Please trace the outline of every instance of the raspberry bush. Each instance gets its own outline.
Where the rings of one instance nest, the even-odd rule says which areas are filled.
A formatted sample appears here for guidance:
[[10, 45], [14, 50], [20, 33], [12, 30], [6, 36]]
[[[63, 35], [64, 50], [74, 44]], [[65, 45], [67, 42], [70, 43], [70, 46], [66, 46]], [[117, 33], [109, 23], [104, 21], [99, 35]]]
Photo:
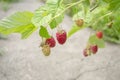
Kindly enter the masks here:
[[[50, 55], [51, 49], [51, 48], [55, 47], [56, 43], [56, 39], [57, 40], [59, 44], [65, 44], [66, 40], [78, 31], [79, 31], [82, 29], [89, 27], [91, 27], [96, 30], [96, 32], [90, 35], [88, 42], [85, 49], [83, 51], [83, 55], [86, 56], [93, 54], [97, 54], [96, 53], [98, 50], [98, 48], [104, 48], [104, 39], [106, 40], [110, 39], [110, 36], [114, 36], [115, 39], [110, 40], [113, 41], [117, 43], [120, 43], [120, 29], [119, 25], [120, 19], [119, 12], [120, 14], [120, 0], [95, 0], [92, 2], [93, 0], [77, 0], [73, 2], [67, 3], [64, 2], [64, 0], [47, 0], [45, 4], [39, 8], [34, 12], [26, 11], [21, 12], [17, 12], [12, 15], [1, 20], [0, 21], [0, 32], [1, 34], [5, 34], [7, 35], [13, 33], [19, 33], [22, 35], [22, 39], [25, 39], [29, 37], [32, 33], [38, 29], [39, 29], [39, 34], [42, 40], [41, 45], [42, 50], [45, 56], [46, 54], [46, 56]], [[71, 7], [73, 17], [72, 15], [73, 22], [74, 22], [70, 31], [68, 32], [67, 33], [65, 29], [64, 31], [64, 27], [63, 25], [63, 30], [60, 30], [59, 25], [63, 20], [66, 13]], [[56, 32], [56, 37], [54, 37], [49, 33], [48, 28], [52, 29], [50, 30], [57, 29], [58, 29], [58, 32]], [[111, 34], [109, 33], [114, 32]]]

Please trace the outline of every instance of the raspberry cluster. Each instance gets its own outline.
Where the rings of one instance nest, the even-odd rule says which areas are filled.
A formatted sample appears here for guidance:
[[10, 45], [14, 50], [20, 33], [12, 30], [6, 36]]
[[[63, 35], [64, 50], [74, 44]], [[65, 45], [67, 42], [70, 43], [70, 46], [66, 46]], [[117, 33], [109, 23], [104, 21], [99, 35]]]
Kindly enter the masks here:
[[49, 56], [51, 52], [51, 48], [55, 47], [56, 45], [56, 41], [57, 39], [57, 42], [61, 45], [62, 45], [66, 42], [67, 38], [67, 34], [65, 30], [61, 29], [63, 30], [58, 30], [60, 31], [56, 32], [56, 40], [55, 39], [52, 35], [51, 37], [46, 39], [41, 43], [42, 51], [45, 56]]
[[[56, 41], [61, 45], [62, 45], [66, 42], [67, 38], [67, 32], [63, 29], [59, 29], [56, 33], [55, 39], [52, 35], [50, 38], [46, 38], [46, 39], [42, 41], [41, 45], [43, 54], [46, 56], [49, 56], [51, 52], [51, 48], [54, 48], [56, 45]], [[93, 54], [96, 54], [98, 52], [98, 48], [99, 48], [97, 44], [94, 44], [88, 43], [87, 47], [83, 50], [83, 54], [85, 57], [89, 56]], [[75, 20], [75, 22], [78, 27], [82, 27], [84, 23], [84, 20], [82, 19], [77, 19], [79, 20]], [[96, 36], [98, 39], [102, 39], [103, 37], [103, 32], [102, 31], [98, 31], [96, 32]]]
[[[85, 49], [83, 51], [83, 55], [86, 57], [91, 55], [92, 54], [96, 54], [98, 51], [98, 45], [96, 44], [91, 44], [89, 43]], [[102, 31], [98, 31], [96, 32], [96, 36], [98, 39], [102, 39], [103, 37], [103, 32]]]

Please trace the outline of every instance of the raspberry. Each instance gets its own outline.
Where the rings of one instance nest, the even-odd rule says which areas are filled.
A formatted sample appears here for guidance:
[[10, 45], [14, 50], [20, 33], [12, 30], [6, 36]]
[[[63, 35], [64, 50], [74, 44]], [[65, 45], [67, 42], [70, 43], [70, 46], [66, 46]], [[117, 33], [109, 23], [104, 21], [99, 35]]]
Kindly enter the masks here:
[[108, 28], [112, 28], [113, 24], [113, 22], [110, 22], [107, 24]]
[[67, 34], [65, 30], [61, 30], [57, 32], [56, 35], [57, 40], [59, 44], [64, 44], [65, 43], [67, 38]]
[[55, 47], [56, 43], [54, 38], [52, 37], [47, 39], [46, 40], [45, 44], [48, 44], [51, 48], [54, 47]]
[[83, 54], [86, 58], [88, 56], [87, 49], [84, 49], [83, 52]]
[[42, 50], [42, 51], [45, 56], [49, 56], [51, 52], [50, 47], [49, 45], [43, 45]]
[[98, 50], [98, 46], [97, 45], [93, 45], [91, 47], [90, 45], [90, 50], [93, 54], [97, 54], [96, 53]]
[[79, 20], [75, 20], [76, 25], [80, 27], [81, 26], [84, 24], [84, 20], [82, 19], [77, 19]]
[[96, 31], [96, 35], [99, 39], [103, 38], [103, 32], [102, 31], [98, 31], [97, 33]]

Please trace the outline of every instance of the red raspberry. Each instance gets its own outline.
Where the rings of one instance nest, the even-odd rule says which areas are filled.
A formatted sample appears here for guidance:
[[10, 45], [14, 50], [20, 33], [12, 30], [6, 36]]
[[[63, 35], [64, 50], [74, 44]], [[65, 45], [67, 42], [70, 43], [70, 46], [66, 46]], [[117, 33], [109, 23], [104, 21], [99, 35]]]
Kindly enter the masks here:
[[83, 54], [86, 58], [88, 56], [87, 49], [84, 49], [83, 52]]
[[65, 30], [60, 30], [62, 31], [58, 31], [56, 34], [56, 37], [59, 44], [64, 44], [65, 43], [67, 38], [67, 34]]
[[98, 31], [97, 33], [96, 31], [96, 35], [99, 39], [103, 38], [103, 32], [102, 31]]
[[96, 53], [98, 50], [98, 46], [97, 45], [93, 45], [91, 47], [90, 45], [90, 50], [93, 54], [97, 54]]
[[54, 47], [55, 47], [56, 43], [54, 38], [52, 37], [47, 39], [46, 40], [45, 44], [48, 44], [51, 48]]

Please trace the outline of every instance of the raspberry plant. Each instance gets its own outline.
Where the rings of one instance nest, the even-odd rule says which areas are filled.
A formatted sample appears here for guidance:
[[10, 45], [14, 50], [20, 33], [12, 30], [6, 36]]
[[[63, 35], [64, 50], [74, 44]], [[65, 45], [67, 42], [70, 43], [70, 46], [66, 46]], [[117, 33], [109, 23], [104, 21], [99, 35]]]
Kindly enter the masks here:
[[[65, 0], [47, 0], [45, 4], [39, 8], [33, 13], [34, 12], [25, 11], [21, 12], [17, 12], [12, 15], [1, 20], [0, 21], [0, 32], [1, 34], [5, 34], [7, 35], [13, 33], [19, 33], [22, 35], [22, 39], [25, 39], [29, 37], [32, 33], [38, 29], [39, 29], [39, 34], [43, 41], [42, 42], [42, 50], [43, 52], [47, 57], [50, 53], [50, 47], [55, 45], [55, 43], [53, 39], [47, 42], [50, 44], [47, 44], [46, 45], [44, 40], [50, 39], [52, 35], [49, 33], [48, 28], [49, 28], [52, 30], [59, 27], [59, 24], [63, 21], [65, 13], [69, 8], [72, 8], [73, 10], [72, 14], [73, 14], [72, 18], [74, 23], [73, 24], [71, 29], [69, 32], [65, 32], [66, 37], [62, 37], [64, 38], [64, 42], [63, 40], [62, 44], [66, 42], [65, 41], [75, 33], [80, 30], [89, 27], [91, 27], [96, 30], [102, 31], [102, 33], [103, 37], [101, 39], [97, 38], [96, 33], [91, 34], [91, 35], [86, 46], [85, 50], [83, 54], [86, 56], [87, 56], [92, 53], [90, 49], [89, 51], [90, 46], [94, 45], [98, 48], [104, 48], [104, 40], [102, 39], [109, 39], [110, 36], [114, 36], [116, 38], [115, 34], [116, 35], [118, 40], [114, 39], [111, 40], [118, 43], [120, 43], [120, 30], [119, 26], [120, 18], [119, 13], [120, 15], [120, 0], [95, 0], [92, 2], [93, 0], [77, 0], [74, 2], [69, 3], [65, 4], [64, 1]], [[94, 53], [98, 52], [95, 47], [93, 50], [96, 50]], [[60, 37], [59, 39], [61, 41], [62, 41]], [[111, 34], [109, 33], [114, 32]], [[53, 42], [51, 43], [49, 42]], [[51, 44], [51, 46], [50, 45], [48, 45]], [[87, 54], [88, 52], [89, 54]], [[57, 38], [58, 40], [58, 37]]]

